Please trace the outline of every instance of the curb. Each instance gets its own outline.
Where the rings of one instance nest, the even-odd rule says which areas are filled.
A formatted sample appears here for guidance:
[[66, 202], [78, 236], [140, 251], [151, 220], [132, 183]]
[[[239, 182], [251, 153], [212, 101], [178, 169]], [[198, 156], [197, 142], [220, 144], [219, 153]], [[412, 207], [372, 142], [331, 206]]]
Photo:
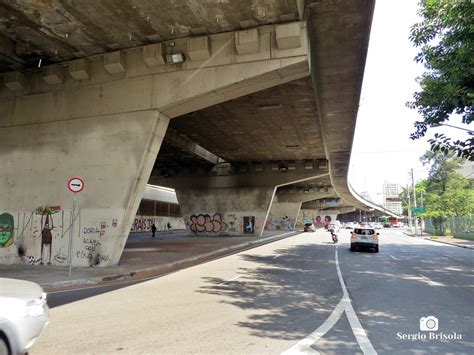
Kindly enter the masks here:
[[466, 249], [474, 250], [474, 247], [472, 246], [462, 245], [455, 243], [450, 243], [445, 241], [441, 241], [436, 239], [432, 239], [431, 236], [414, 236], [405, 232], [404, 233], [404, 234], [410, 237], [419, 238], [423, 238], [423, 239], [435, 242], [444, 244], [458, 247]]
[[462, 245], [454, 243], [451, 243], [434, 239], [428, 239], [428, 240], [444, 244], [449, 245], [455, 246], [466, 249], [474, 250], [474, 247], [470, 246]]
[[90, 286], [113, 281], [131, 279], [135, 277], [138, 281], [142, 275], [150, 277], [153, 274], [157, 275], [180, 270], [193, 265], [200, 261], [215, 257], [225, 256], [266, 244], [292, 236], [301, 232], [297, 231], [293, 231], [285, 233], [227, 247], [203, 254], [152, 267], [129, 272], [97, 277], [53, 282], [39, 283], [46, 292], [51, 291], [59, 291], [66, 288], [86, 285]]

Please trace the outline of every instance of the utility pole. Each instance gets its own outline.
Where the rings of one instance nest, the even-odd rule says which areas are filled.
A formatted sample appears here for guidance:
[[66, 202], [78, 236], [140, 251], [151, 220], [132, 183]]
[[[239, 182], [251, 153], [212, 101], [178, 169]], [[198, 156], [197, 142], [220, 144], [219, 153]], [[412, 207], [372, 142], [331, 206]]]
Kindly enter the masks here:
[[411, 232], [412, 224], [412, 216], [411, 205], [411, 201], [410, 192], [408, 184], [407, 183], [406, 188], [408, 199], [408, 218], [409, 228]]
[[414, 207], [417, 207], [416, 196], [414, 180], [414, 172], [412, 167], [411, 171], [412, 185], [413, 191]]
[[[417, 207], [416, 199], [416, 195], [414, 179], [414, 172], [412, 167], [411, 172], [412, 185], [413, 191], [413, 201], [414, 207]], [[415, 213], [414, 215], [414, 219], [415, 237], [417, 233], [417, 218]]]

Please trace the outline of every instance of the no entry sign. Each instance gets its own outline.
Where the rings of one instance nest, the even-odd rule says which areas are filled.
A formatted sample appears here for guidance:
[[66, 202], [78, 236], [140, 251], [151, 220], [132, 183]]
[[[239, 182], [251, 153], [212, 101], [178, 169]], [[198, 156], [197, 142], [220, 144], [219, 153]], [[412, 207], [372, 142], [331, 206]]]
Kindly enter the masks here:
[[78, 193], [82, 191], [84, 187], [84, 182], [81, 178], [76, 177], [69, 179], [69, 180], [67, 185], [69, 190], [74, 193]]

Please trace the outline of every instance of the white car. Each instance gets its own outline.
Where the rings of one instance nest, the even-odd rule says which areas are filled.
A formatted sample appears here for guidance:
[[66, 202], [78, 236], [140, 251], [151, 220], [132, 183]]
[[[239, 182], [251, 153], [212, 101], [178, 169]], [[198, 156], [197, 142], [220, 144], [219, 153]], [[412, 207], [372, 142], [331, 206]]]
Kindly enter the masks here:
[[31, 347], [49, 322], [49, 310], [46, 301], [46, 294], [38, 284], [32, 282], [21, 280], [4, 278], [0, 278], [0, 355], [26, 353]]
[[354, 251], [358, 248], [369, 248], [373, 249], [377, 254], [379, 251], [379, 234], [372, 228], [355, 228], [351, 235], [351, 242], [350, 251]]

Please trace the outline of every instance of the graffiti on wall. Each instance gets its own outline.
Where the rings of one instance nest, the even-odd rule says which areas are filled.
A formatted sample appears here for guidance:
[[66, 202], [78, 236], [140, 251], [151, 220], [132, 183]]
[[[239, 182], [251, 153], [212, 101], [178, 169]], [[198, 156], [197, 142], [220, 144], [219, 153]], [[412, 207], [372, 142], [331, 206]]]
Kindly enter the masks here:
[[237, 222], [237, 218], [236, 214], [229, 214], [227, 217], [228, 227], [228, 231], [231, 232], [237, 232], [237, 227], [238, 229]]
[[315, 217], [314, 226], [317, 228], [324, 228], [328, 226], [331, 222], [332, 218], [328, 215], [326, 215], [323, 220], [321, 216], [319, 215]]
[[[61, 212], [61, 206], [54, 206], [44, 205], [37, 207], [34, 211], [34, 213], [41, 216], [41, 260], [40, 265], [43, 265], [46, 260], [48, 265], [52, 264], [51, 263], [52, 251], [52, 247], [53, 237], [52, 232], [55, 227], [52, 215]], [[48, 250], [47, 257], [44, 257], [44, 252]]]
[[1, 248], [8, 247], [12, 245], [14, 240], [14, 220], [12, 215], [8, 213], [2, 213], [4, 214], [0, 214], [0, 246]]
[[253, 216], [244, 216], [243, 218], [244, 230], [244, 234], [253, 234], [255, 231], [255, 217]]
[[142, 231], [150, 231], [151, 229], [152, 224], [154, 223], [154, 219], [151, 217], [146, 217], [144, 218], [135, 218], [134, 222], [132, 226], [131, 231], [137, 232]]
[[271, 229], [273, 225], [273, 221], [272, 217], [269, 217], [265, 222], [264, 229], [267, 230]]
[[101, 223], [101, 228], [99, 232], [99, 239], [93, 236], [89, 237], [83, 237], [82, 241], [82, 245], [83, 249], [76, 252], [76, 258], [81, 259], [87, 259], [89, 266], [97, 266], [102, 262], [106, 262], [110, 261], [110, 256], [101, 252], [102, 241], [101, 238], [105, 233], [108, 226]]
[[190, 215], [190, 230], [195, 233], [200, 232], [204, 232], [215, 233], [224, 232], [227, 228], [227, 224], [223, 222], [220, 214], [216, 213], [212, 217], [208, 214]]
[[292, 231], [294, 228], [295, 223], [295, 219], [289, 217], [285, 215], [285, 216], [280, 219], [282, 220], [278, 220], [277, 218], [273, 219], [273, 217], [271, 217], [267, 218], [264, 229], [269, 230], [279, 230]]
[[282, 229], [286, 231], [292, 231], [294, 227], [295, 221], [295, 220], [287, 216], [285, 216], [282, 218], [281, 225]]
[[[0, 264], [26, 263], [32, 265], [41, 264], [48, 264], [63, 265], [68, 263], [69, 238], [67, 237], [70, 231], [72, 217], [71, 213], [65, 213], [61, 206], [47, 205], [42, 205], [28, 212], [0, 213]], [[88, 225], [81, 224], [81, 210], [75, 215], [73, 264], [94, 266], [103, 263], [110, 263], [113, 258], [107, 253], [110, 246], [110, 240], [107, 240], [107, 233], [110, 225], [115, 229], [118, 225], [118, 220], [110, 215], [110, 219], [97, 219]]]

